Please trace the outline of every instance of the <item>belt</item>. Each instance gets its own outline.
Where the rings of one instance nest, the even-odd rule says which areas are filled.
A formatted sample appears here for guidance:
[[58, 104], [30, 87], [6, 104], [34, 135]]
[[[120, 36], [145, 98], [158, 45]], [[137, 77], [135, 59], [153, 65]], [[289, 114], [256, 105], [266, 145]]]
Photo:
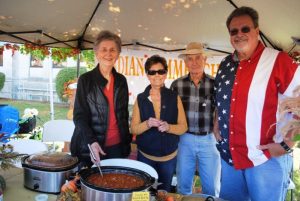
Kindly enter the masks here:
[[211, 133], [210, 131], [204, 131], [196, 132], [192, 132], [188, 131], [187, 133], [191, 133], [190, 134], [203, 136], [207, 135]]

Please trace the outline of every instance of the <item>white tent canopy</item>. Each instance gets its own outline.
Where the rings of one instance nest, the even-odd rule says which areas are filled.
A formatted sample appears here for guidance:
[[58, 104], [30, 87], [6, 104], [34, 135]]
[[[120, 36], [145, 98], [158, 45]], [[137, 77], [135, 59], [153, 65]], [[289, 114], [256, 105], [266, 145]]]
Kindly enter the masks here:
[[[124, 44], [135, 49], [144, 49], [148, 45], [167, 50], [182, 49], [189, 41], [199, 41], [206, 44], [208, 49], [215, 49], [228, 52], [232, 51], [225, 22], [227, 17], [235, 7], [248, 6], [255, 8], [260, 13], [260, 29], [266, 37], [264, 40], [267, 46], [271, 46], [267, 41], [269, 40], [273, 45], [288, 52], [294, 47], [294, 42], [291, 37], [300, 38], [300, 10], [300, 0], [250, 0], [144, 0], [65, 0], [0, 0], [0, 41], [23, 43], [27, 41], [35, 42], [40, 39], [42, 44], [58, 47], [77, 47], [81, 49], [91, 48], [95, 37], [99, 31], [106, 29], [110, 30], [120, 35]], [[297, 45], [294, 50], [300, 49]], [[215, 50], [213, 54], [219, 54]]]

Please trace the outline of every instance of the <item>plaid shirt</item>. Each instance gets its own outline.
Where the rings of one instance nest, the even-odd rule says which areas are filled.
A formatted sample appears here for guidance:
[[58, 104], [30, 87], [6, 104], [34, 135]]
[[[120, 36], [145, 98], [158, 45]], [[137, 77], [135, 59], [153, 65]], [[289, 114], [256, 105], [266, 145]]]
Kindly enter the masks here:
[[213, 126], [213, 119], [215, 107], [214, 104], [214, 79], [208, 75], [205, 74], [200, 82], [200, 86], [196, 87], [192, 81], [189, 74], [177, 79], [172, 83], [170, 88], [174, 91], [176, 91], [181, 98], [184, 107], [188, 125], [188, 132], [212, 132]]

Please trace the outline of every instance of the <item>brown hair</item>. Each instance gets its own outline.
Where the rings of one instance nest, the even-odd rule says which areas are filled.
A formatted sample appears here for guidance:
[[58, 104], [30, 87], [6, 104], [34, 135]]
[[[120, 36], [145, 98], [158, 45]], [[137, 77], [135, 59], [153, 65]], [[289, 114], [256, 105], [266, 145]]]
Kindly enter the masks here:
[[159, 63], [163, 65], [165, 71], [166, 70], [167, 72], [168, 68], [167, 62], [165, 58], [158, 55], [154, 55], [150, 57], [146, 60], [145, 65], [145, 71], [147, 74], [152, 65]]
[[101, 31], [98, 35], [94, 44], [94, 51], [97, 51], [97, 49], [99, 45], [102, 41], [108, 40], [113, 41], [116, 43], [117, 48], [120, 54], [121, 50], [122, 42], [121, 43], [121, 38], [117, 35], [107, 30], [103, 30], [105, 31]]
[[250, 7], [248, 7], [242, 6], [244, 7], [237, 8], [231, 13], [227, 19], [226, 24], [226, 25], [229, 31], [229, 26], [233, 18], [243, 16], [249, 16], [251, 18], [255, 28], [256, 28], [260, 25], [258, 23], [259, 17], [258, 12], [254, 9]]

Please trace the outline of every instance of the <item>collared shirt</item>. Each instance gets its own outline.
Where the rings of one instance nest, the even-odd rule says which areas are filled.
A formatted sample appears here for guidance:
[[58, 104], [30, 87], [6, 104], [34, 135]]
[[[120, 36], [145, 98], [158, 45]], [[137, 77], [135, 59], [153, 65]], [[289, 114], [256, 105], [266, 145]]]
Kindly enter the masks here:
[[274, 125], [277, 121], [278, 116], [278, 101], [284, 96], [292, 96], [292, 92], [295, 87], [300, 84], [300, 70], [295, 62], [285, 53], [268, 48], [259, 43], [257, 48], [249, 60], [238, 61], [235, 54], [227, 56], [221, 63], [215, 80], [216, 100], [220, 133], [223, 139], [217, 146], [222, 158], [230, 165], [234, 165], [235, 169], [244, 169], [262, 164], [270, 158], [270, 154], [268, 150], [260, 151], [257, 146], [275, 142], [274, 139], [282, 139], [280, 132]]
[[213, 115], [215, 107], [214, 106], [214, 82], [213, 78], [208, 75], [207, 76], [204, 72], [203, 76], [204, 75], [198, 86], [196, 86], [191, 79], [189, 74], [179, 78], [172, 83], [170, 88], [178, 93], [181, 98], [184, 108], [188, 124], [188, 132], [211, 132], [213, 128]]

